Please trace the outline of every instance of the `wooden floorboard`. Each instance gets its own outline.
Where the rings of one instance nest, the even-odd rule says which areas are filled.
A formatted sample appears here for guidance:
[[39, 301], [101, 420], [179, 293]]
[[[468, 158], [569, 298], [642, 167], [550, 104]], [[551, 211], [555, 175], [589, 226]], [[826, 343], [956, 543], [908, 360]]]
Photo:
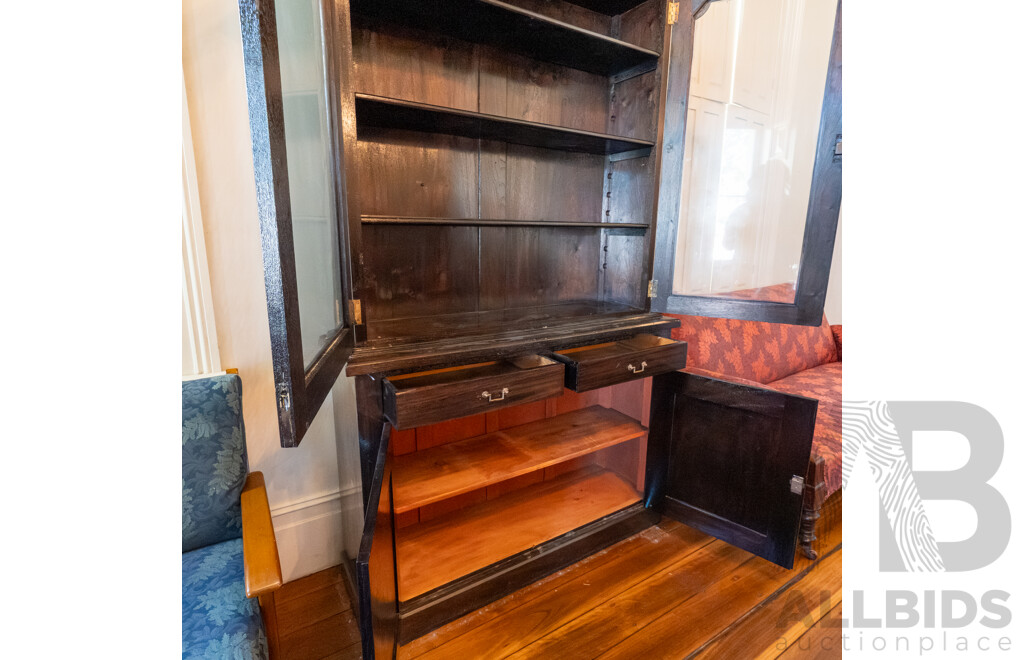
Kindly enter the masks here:
[[[613, 594], [643, 581], [650, 576], [696, 552], [709, 543], [709, 538], [680, 524], [671, 534], [655, 528], [640, 535], [647, 542], [639, 544], [631, 551], [624, 552], [620, 544], [609, 554], [610, 562], [579, 575], [573, 568], [568, 571], [572, 578], [526, 602], [518, 602], [513, 598], [507, 601], [510, 607], [484, 624], [434, 649], [422, 657], [437, 659], [447, 658], [506, 657], [562, 626], [565, 622], [594, 608]], [[440, 629], [435, 636], [443, 639], [448, 631]], [[416, 656], [402, 654], [403, 658]]]
[[[819, 524], [818, 559], [813, 562], [799, 555], [793, 570], [785, 570], [675, 522], [668, 520], [453, 622], [400, 648], [398, 658], [594, 658], [693, 657], [705, 660], [720, 658], [839, 658], [841, 654], [841, 595], [842, 539], [841, 498], [830, 501]], [[277, 602], [283, 659], [358, 658], [360, 650], [357, 626], [342, 580], [341, 568], [335, 567], [281, 587]]]
[[278, 604], [302, 597], [325, 586], [332, 584], [340, 584], [344, 578], [343, 569], [338, 565], [291, 582], [285, 584], [275, 593], [275, 600]]
[[723, 633], [699, 650], [694, 656], [702, 660], [744, 657], [759, 660], [775, 658], [788, 649], [805, 633], [816, 625], [841, 599], [842, 565], [842, 550], [838, 549], [819, 562], [793, 586], [755, 608]]
[[353, 611], [350, 609], [344, 612], [328, 617], [289, 633], [281, 632], [280, 648], [284, 660], [317, 660], [325, 658], [359, 644], [358, 624]]
[[801, 637], [791, 644], [781, 656], [781, 660], [833, 660], [842, 657], [842, 636], [843, 630], [841, 626], [842, 614], [842, 605], [840, 601], [827, 615], [823, 617]]
[[[509, 613], [518, 611], [532, 601], [554, 592], [571, 592], [570, 587], [595, 584], [587, 576], [597, 570], [610, 565], [618, 566], [620, 571], [638, 571], [636, 581], [640, 581], [655, 568], [643, 562], [651, 559], [650, 554], [638, 560], [637, 550], [652, 543], [664, 548], [665, 557], [674, 557], [686, 551], [685, 542], [692, 551], [711, 541], [707, 537], [674, 521], [664, 521], [660, 524], [589, 557], [566, 569], [553, 574], [409, 643], [399, 649], [399, 658], [410, 658], [423, 655], [446, 643], [453, 650], [462, 645], [469, 646], [502, 633], [495, 630], [494, 621], [507, 618]], [[460, 642], [451, 644], [458, 637]]]

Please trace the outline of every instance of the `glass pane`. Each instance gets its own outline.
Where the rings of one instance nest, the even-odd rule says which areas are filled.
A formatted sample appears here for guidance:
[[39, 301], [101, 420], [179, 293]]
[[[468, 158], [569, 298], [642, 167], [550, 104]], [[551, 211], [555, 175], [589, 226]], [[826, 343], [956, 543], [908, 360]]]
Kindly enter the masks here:
[[278, 0], [276, 4], [290, 198], [292, 217], [303, 361], [308, 366], [342, 323], [341, 308], [343, 298], [336, 211], [330, 162], [330, 138], [327, 115], [323, 37], [319, 0]]
[[837, 0], [717, 0], [696, 21], [692, 70], [687, 112], [683, 178], [672, 293], [679, 295], [711, 296], [793, 302], [800, 261]]

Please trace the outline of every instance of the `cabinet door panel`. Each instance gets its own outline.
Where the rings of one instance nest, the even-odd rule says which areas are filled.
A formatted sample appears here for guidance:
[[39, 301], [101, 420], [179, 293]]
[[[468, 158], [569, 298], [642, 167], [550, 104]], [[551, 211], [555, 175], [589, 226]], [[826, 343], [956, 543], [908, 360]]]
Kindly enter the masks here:
[[367, 507], [363, 534], [356, 562], [356, 569], [360, 626], [364, 659], [394, 658], [397, 647], [397, 591], [394, 537], [394, 520], [392, 490], [392, 465], [387, 453], [391, 428], [386, 422], [383, 429]]
[[280, 442], [283, 447], [297, 447], [354, 350], [355, 335], [361, 321], [355, 306], [345, 304], [352, 298], [351, 254], [359, 254], [358, 237], [350, 235], [338, 153], [335, 84], [346, 77], [333, 70], [332, 9], [327, 0], [279, 3], [274, 0], [239, 0], [239, 5], [258, 215], [260, 228]]
[[654, 378], [648, 461], [648, 505], [675, 519], [785, 567], [792, 568], [797, 541], [805, 475], [811, 451], [817, 400], [680, 372], [674, 372]]
[[658, 193], [656, 242], [653, 269], [656, 286], [651, 311], [815, 326], [821, 323], [842, 198], [842, 31], [840, 0], [793, 4], [776, 0], [710, 0], [695, 4], [697, 14], [682, 16], [672, 28]]

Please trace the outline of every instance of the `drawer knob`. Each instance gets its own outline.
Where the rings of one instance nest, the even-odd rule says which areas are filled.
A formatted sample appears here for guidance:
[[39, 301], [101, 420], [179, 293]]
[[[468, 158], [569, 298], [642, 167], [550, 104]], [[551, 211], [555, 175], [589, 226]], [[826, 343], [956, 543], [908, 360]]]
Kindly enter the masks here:
[[644, 360], [639, 368], [635, 367], [633, 364], [629, 364], [627, 367], [628, 370], [635, 374], [640, 373], [644, 371], [649, 364]]
[[509, 388], [505, 387], [501, 391], [500, 393], [493, 394], [487, 391], [482, 392], [482, 396], [488, 399], [489, 402], [495, 402], [504, 400], [506, 395], [509, 393]]

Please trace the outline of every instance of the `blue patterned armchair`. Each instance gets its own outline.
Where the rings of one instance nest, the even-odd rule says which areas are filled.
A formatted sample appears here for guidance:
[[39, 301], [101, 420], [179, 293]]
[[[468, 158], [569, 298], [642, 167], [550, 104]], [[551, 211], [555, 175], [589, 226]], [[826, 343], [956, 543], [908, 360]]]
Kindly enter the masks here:
[[248, 468], [241, 405], [241, 382], [238, 374], [228, 374], [182, 382], [182, 658], [264, 659], [276, 654], [276, 616], [272, 594], [282, 583], [281, 570], [262, 472], [246, 473]]

